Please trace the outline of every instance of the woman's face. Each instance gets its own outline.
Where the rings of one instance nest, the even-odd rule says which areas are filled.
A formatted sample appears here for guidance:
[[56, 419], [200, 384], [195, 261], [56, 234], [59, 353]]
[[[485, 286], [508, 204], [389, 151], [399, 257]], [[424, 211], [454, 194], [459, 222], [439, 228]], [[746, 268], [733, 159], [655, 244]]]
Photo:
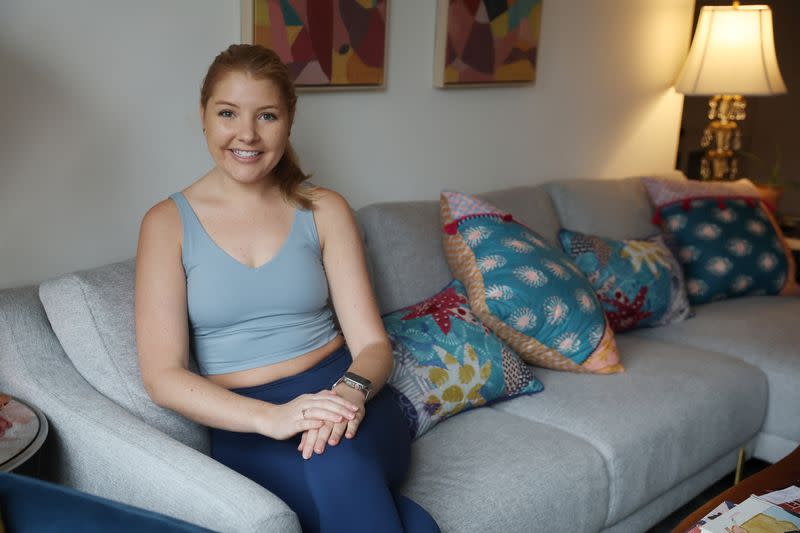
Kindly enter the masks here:
[[287, 145], [291, 126], [289, 114], [277, 85], [270, 80], [257, 80], [243, 72], [232, 72], [223, 77], [216, 85], [205, 107], [201, 109], [201, 116], [206, 133], [208, 149], [218, 168], [230, 178], [242, 183], [253, 183], [268, 177], [283, 155]]

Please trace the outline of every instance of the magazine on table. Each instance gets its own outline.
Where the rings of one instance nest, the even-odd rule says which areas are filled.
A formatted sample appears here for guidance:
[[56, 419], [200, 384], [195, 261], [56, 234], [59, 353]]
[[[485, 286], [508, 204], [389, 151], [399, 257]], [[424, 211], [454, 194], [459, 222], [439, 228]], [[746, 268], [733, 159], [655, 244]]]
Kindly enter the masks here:
[[717, 517], [700, 526], [700, 531], [704, 533], [786, 533], [800, 531], [800, 517], [796, 516], [758, 496], [750, 496], [748, 499]]
[[762, 493], [756, 493], [757, 496], [772, 503], [797, 516], [800, 516], [800, 487], [793, 485], [783, 489], [775, 491], [765, 491]]
[[729, 500], [725, 500], [716, 507], [697, 522], [689, 529], [684, 533], [702, 533], [700, 527], [708, 522], [721, 515], [725, 512], [734, 507], [736, 504]]

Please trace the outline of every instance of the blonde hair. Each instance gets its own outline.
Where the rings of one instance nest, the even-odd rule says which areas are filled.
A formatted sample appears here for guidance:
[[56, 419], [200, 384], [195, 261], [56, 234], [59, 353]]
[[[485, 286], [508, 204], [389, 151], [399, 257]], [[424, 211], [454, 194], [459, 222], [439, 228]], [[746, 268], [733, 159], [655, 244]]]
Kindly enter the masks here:
[[[200, 105], [205, 108], [216, 85], [227, 75], [233, 72], [244, 72], [258, 80], [270, 80], [277, 86], [287, 108], [290, 126], [293, 122], [296, 108], [297, 98], [288, 69], [277, 54], [272, 50], [260, 45], [234, 44], [216, 56], [209, 68], [203, 81], [200, 93]], [[285, 199], [293, 205], [305, 209], [312, 209], [313, 202], [317, 197], [316, 187], [302, 185], [310, 177], [301, 170], [297, 154], [288, 141], [284, 154], [273, 170], [273, 175]]]

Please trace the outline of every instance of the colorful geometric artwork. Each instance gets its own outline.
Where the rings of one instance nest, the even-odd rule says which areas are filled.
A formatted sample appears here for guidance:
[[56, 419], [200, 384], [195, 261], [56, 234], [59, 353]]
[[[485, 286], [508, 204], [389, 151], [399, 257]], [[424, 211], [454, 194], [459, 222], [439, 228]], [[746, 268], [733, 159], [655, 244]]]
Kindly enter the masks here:
[[542, 0], [438, 0], [434, 82], [439, 87], [527, 82], [534, 82], [541, 20]]
[[387, 9], [388, 0], [255, 0], [253, 14], [253, 42], [273, 49], [287, 65], [296, 87], [383, 86], [385, 61]]

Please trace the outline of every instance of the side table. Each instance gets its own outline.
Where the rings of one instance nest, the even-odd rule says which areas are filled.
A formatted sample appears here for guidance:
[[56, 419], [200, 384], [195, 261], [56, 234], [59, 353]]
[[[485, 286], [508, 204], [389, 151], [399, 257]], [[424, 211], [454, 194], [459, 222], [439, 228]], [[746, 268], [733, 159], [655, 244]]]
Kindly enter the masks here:
[[0, 432], [0, 471], [10, 472], [20, 467], [35, 455], [42, 446], [48, 434], [49, 427], [46, 417], [39, 409], [13, 397], [5, 396], [9, 400], [0, 410]]
[[748, 498], [751, 494], [766, 490], [777, 490], [800, 481], [800, 446], [788, 455], [779, 461], [745, 479], [733, 487], [718, 495], [703, 505], [686, 518], [674, 529], [672, 533], [683, 533], [723, 501], [728, 500], [738, 504]]

